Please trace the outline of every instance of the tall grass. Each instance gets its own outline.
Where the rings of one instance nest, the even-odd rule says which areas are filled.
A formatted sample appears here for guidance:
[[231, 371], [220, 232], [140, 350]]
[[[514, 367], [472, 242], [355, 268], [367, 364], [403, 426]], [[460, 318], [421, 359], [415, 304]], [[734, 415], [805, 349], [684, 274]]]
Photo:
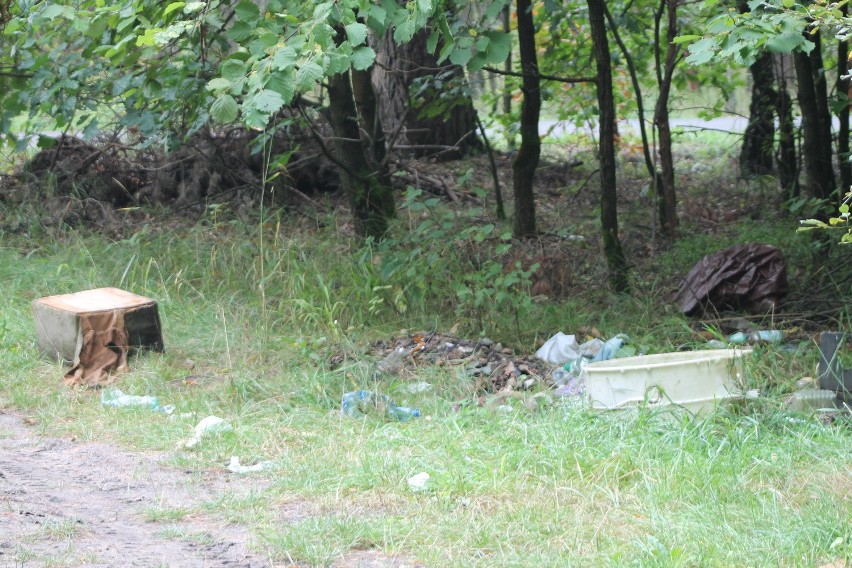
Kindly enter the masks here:
[[[597, 324], [605, 333], [626, 332], [646, 351], [665, 351], [695, 340], [687, 323], [673, 312], [662, 311], [654, 295], [612, 298], [609, 310], [586, 298], [528, 306], [521, 342], [496, 306], [466, 304], [453, 293], [459, 281], [484, 261], [458, 240], [422, 237], [416, 242], [395, 233], [399, 254], [373, 245], [360, 246], [333, 227], [318, 231], [262, 220], [264, 246], [239, 223], [218, 217], [190, 227], [150, 227], [121, 241], [67, 230], [46, 233], [34, 240], [7, 235], [0, 246], [0, 367], [0, 402], [36, 417], [44, 433], [72, 432], [82, 439], [110, 439], [136, 447], [164, 451], [170, 463], [195, 470], [221, 469], [232, 454], [247, 462], [272, 460], [265, 488], [210, 498], [200, 508], [250, 527], [258, 545], [278, 560], [325, 566], [367, 550], [435, 566], [715, 566], [816, 565], [852, 562], [852, 430], [847, 420], [828, 425], [813, 417], [787, 412], [774, 396], [717, 412], [702, 421], [672, 420], [644, 413], [598, 414], [572, 402], [541, 399], [534, 407], [512, 399], [500, 409], [477, 405], [473, 381], [457, 368], [418, 368], [406, 376], [377, 376], [368, 343], [406, 328], [450, 329], [457, 322], [461, 333], [487, 334], [532, 353], [538, 342], [557, 330]], [[37, 358], [29, 303], [37, 297], [99, 286], [117, 286], [158, 299], [166, 343], [165, 354], [143, 354], [131, 361], [132, 371], [121, 378], [122, 391], [153, 395], [178, 407], [176, 419], [143, 411], [103, 408], [96, 393], [63, 388], [60, 367]], [[798, 354], [764, 348], [753, 363], [753, 385], [772, 395], [789, 389], [815, 363], [815, 350], [806, 344]], [[342, 393], [358, 388], [376, 389], [423, 411], [424, 418], [405, 423], [341, 417], [337, 410]], [[179, 448], [199, 419], [212, 413], [229, 419], [235, 432], [206, 440], [194, 452]], [[150, 509], [149, 516], [171, 538], [198, 538], [172, 526], [193, 510]], [[664, 261], [683, 271], [694, 258], [688, 239]], [[411, 492], [405, 480], [422, 471], [431, 475], [426, 491]], [[433, 389], [413, 395], [406, 387], [412, 381], [429, 381]], [[202, 377], [202, 386], [187, 388], [181, 380], [190, 373]], [[397, 267], [383, 274], [392, 259]]]

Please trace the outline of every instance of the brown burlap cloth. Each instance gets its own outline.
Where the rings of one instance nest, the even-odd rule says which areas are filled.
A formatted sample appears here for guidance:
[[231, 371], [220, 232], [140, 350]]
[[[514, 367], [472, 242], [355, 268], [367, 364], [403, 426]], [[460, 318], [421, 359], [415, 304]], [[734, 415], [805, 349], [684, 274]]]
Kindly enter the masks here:
[[128, 370], [127, 358], [128, 350], [128, 337], [124, 321], [124, 312], [120, 310], [85, 314], [80, 316], [80, 321], [82, 336], [82, 345], [75, 365], [64, 375], [64, 383], [68, 385], [95, 387], [106, 385], [114, 381], [116, 373]]

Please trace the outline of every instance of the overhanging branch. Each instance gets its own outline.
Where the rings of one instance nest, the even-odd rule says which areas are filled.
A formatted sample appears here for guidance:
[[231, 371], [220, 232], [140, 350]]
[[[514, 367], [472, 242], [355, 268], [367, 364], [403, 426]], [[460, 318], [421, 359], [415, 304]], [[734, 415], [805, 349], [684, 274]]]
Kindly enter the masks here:
[[518, 77], [531, 76], [537, 76], [540, 80], [555, 81], [569, 84], [584, 83], [595, 83], [598, 81], [593, 77], [578, 77], [574, 78], [540, 74], [526, 74], [519, 72], [507, 71], [489, 67], [483, 67], [482, 70], [495, 74]]

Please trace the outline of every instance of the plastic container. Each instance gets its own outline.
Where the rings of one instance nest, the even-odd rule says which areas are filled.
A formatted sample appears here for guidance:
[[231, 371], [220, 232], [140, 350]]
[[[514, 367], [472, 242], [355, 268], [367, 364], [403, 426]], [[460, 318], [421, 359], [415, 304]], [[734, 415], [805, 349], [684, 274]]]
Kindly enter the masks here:
[[741, 391], [738, 387], [742, 376], [742, 357], [751, 353], [751, 349], [727, 349], [669, 353], [623, 358], [589, 364], [585, 366], [587, 396], [593, 408], [603, 410], [642, 406], [650, 408], [661, 408], [675, 405], [696, 414], [711, 408], [719, 401], [741, 397]]

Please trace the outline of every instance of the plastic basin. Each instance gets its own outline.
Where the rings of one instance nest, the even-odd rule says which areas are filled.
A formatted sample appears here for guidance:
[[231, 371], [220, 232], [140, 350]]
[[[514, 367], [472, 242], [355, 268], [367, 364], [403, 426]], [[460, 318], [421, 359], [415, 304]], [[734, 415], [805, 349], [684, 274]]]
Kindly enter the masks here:
[[741, 397], [742, 371], [742, 356], [752, 353], [750, 349], [725, 349], [670, 353], [623, 358], [587, 364], [584, 369], [586, 380], [586, 394], [594, 409], [604, 410], [642, 406], [652, 408], [678, 406], [697, 414], [711, 408], [720, 401]]

